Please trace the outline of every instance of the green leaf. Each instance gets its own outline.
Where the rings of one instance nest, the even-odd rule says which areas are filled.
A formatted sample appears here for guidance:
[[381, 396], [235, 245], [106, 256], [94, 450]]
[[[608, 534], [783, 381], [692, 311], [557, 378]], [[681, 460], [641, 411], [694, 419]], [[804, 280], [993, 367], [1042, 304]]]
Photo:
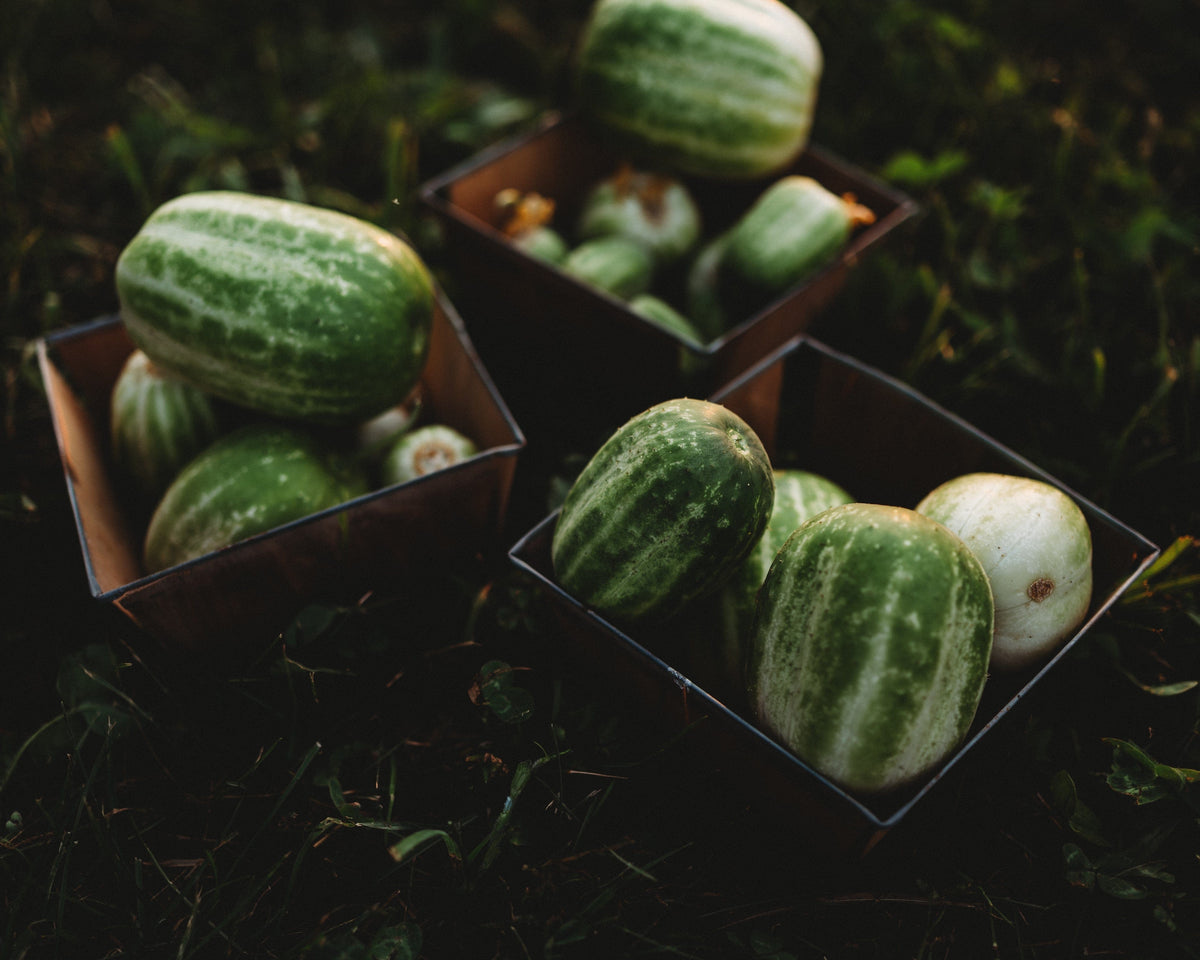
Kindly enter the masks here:
[[498, 718], [504, 722], [514, 724], [519, 723], [529, 718], [533, 712], [534, 706], [532, 695], [521, 687], [511, 688], [491, 691], [487, 698], [487, 705]]
[[423, 944], [421, 929], [416, 923], [403, 923], [383, 928], [378, 932], [369, 947], [367, 954], [373, 960], [416, 960], [420, 955]]
[[312, 603], [300, 610], [285, 631], [285, 642], [288, 647], [300, 647], [319, 638], [329, 630], [345, 612], [342, 608], [335, 605], [323, 603]]
[[56, 689], [66, 706], [74, 707], [93, 699], [110, 699], [118, 670], [117, 661], [108, 643], [97, 642], [88, 645], [64, 658], [60, 665], [56, 681]]
[[1175, 876], [1158, 863], [1144, 863], [1132, 868], [1130, 872], [1138, 876], [1159, 881], [1166, 884], [1171, 884], [1175, 882]]
[[983, 289], [1002, 289], [1008, 287], [1011, 283], [1011, 275], [1006, 268], [997, 266], [987, 255], [984, 251], [978, 250], [972, 252], [967, 261], [966, 268], [966, 274], [973, 286]]
[[1129, 257], [1134, 260], [1146, 260], [1151, 257], [1155, 241], [1160, 238], [1167, 238], [1187, 247], [1193, 247], [1197, 238], [1187, 229], [1174, 221], [1168, 212], [1159, 207], [1152, 206], [1140, 210], [1127, 227], [1122, 238], [1124, 246]]
[[533, 697], [528, 691], [514, 683], [514, 677], [517, 670], [504, 661], [495, 660], [485, 663], [481, 668], [472, 687], [472, 700], [488, 707], [501, 721], [511, 724], [521, 723], [531, 717], [535, 706]]
[[945, 151], [932, 158], [927, 158], [914, 151], [906, 150], [895, 154], [884, 168], [883, 175], [886, 180], [893, 181], [915, 187], [929, 187], [950, 177], [964, 169], [969, 161], [965, 152], [955, 150]]
[[1163, 684], [1146, 684], [1141, 681], [1129, 671], [1122, 669], [1121, 673], [1135, 686], [1142, 691], [1156, 696], [1165, 697], [1176, 696], [1196, 688], [1199, 682], [1192, 680]]
[[1094, 885], [1096, 878], [1096, 872], [1094, 867], [1084, 851], [1077, 844], [1069, 843], [1063, 845], [1062, 851], [1065, 869], [1065, 877], [1070, 884], [1088, 889]]
[[365, 943], [353, 933], [344, 933], [328, 938], [322, 938], [301, 953], [308, 960], [418, 960], [423, 944], [421, 929], [417, 924], [405, 922], [380, 928], [370, 942]]
[[1021, 217], [1025, 212], [1025, 200], [1026, 190], [1007, 189], [987, 180], [981, 180], [972, 185], [969, 196], [971, 203], [985, 212], [990, 218], [1000, 221], [1012, 221]]
[[1050, 789], [1052, 803], [1055, 809], [1066, 818], [1069, 829], [1078, 836], [1094, 844], [1101, 846], [1108, 846], [1109, 842], [1103, 835], [1101, 821], [1094, 811], [1079, 799], [1075, 782], [1067, 771], [1060, 769], [1051, 782]]
[[1145, 899], [1149, 893], [1143, 888], [1122, 877], [1117, 877], [1100, 874], [1096, 878], [1096, 884], [1098, 888], [1107, 894], [1119, 899], [1130, 900]]
[[[97, 641], [65, 657], [60, 665], [56, 683], [57, 691], [67, 709], [84, 719], [91, 731], [98, 734], [119, 736], [127, 732], [132, 721], [132, 711], [146, 716], [129, 697], [116, 686], [120, 667], [110, 645]], [[120, 706], [114, 701], [121, 701], [125, 706]]]
[[981, 43], [981, 35], [979, 31], [953, 15], [939, 12], [930, 15], [929, 22], [933, 35], [953, 49], [964, 50], [976, 47]]
[[1138, 804], [1146, 804], [1172, 796], [1178, 796], [1188, 784], [1200, 779], [1200, 770], [1172, 766], [1158, 762], [1132, 742], [1114, 738], [1104, 738], [1104, 742], [1111, 744], [1114, 749], [1111, 771], [1105, 780], [1114, 791], [1135, 798]]
[[77, 712], [85, 721], [91, 732], [107, 736], [119, 737], [128, 731], [132, 721], [129, 713], [114, 704], [94, 701], [89, 701], [79, 705]]

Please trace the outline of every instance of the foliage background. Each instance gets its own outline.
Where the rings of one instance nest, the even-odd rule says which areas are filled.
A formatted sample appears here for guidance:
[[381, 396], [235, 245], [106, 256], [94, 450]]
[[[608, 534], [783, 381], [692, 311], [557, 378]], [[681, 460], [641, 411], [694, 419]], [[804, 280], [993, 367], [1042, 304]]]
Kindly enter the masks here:
[[532, 599], [498, 562], [346, 610], [317, 605], [242, 670], [175, 662], [89, 598], [31, 348], [41, 334], [112, 311], [115, 256], [153, 206], [186, 189], [225, 185], [332, 205], [409, 233], [439, 268], [439, 236], [411, 201], [418, 182], [569, 100], [566, 63], [587, 4], [580, 0], [452, 0], [442, 3], [102, 0], [1, 0], [0, 14], [0, 243], [3, 380], [0, 473], [0, 650], [0, 956], [201, 956], [1192, 957], [1200, 953], [1197, 745], [1197, 396], [1200, 380], [1197, 160], [1200, 10], [1194, 0], [990, 4], [981, 0], [807, 0], [797, 5], [821, 38], [827, 61], [814, 139], [913, 194], [926, 215], [859, 270], [815, 333], [912, 384], [1049, 470], [1165, 548], [1166, 564], [1126, 599], [914, 821], [860, 864], [815, 859], [693, 761], [666, 732], [644, 729], [614, 691], [594, 690], [556, 660]]

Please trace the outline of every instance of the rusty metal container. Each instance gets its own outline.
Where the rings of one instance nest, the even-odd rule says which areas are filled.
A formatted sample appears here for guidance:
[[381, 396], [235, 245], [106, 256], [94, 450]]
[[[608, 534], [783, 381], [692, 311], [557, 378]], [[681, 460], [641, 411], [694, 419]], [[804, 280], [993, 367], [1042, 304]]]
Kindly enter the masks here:
[[[912, 199], [817, 145], [811, 145], [785, 173], [807, 174], [837, 194], [850, 193], [875, 213], [875, 222], [857, 231], [839, 256], [804, 282], [734, 321], [726, 333], [702, 347], [694, 346], [642, 318], [622, 302], [515, 248], [504, 234], [495, 195], [506, 188], [537, 192], [555, 202], [555, 225], [568, 230], [589, 187], [616, 169], [622, 160], [577, 117], [550, 114], [533, 134], [506, 140], [421, 185], [418, 198], [442, 226], [454, 280], [453, 293], [471, 322], [471, 334], [529, 436], [575, 439], [613, 427], [648, 405], [673, 395], [705, 396], [802, 332], [844, 286], [853, 267], [919, 211]], [[733, 223], [776, 178], [735, 182], [682, 178], [702, 210], [706, 236], [714, 236]], [[677, 274], [664, 282], [678, 289], [684, 278]]]
[[91, 595], [114, 607], [169, 647], [194, 653], [233, 648], [277, 633], [297, 610], [313, 599], [350, 602], [407, 574], [469, 559], [482, 551], [498, 550], [517, 461], [526, 439], [473, 347], [461, 319], [445, 295], [439, 294], [429, 357], [419, 386], [424, 410], [437, 421], [454, 427], [473, 439], [480, 451], [464, 462], [413, 481], [372, 491], [345, 503], [149, 576], [140, 568], [140, 532], [120, 504], [106, 439], [110, 391], [133, 345], [118, 317], [112, 316], [50, 334], [38, 342], [38, 355]]
[[[963, 743], [927, 780], [899, 793], [867, 799], [853, 796], [811, 768], [758, 728], [736, 696], [691, 656], [687, 636], [702, 625], [684, 620], [658, 629], [624, 630], [586, 607], [556, 584], [549, 557], [556, 514], [546, 517], [512, 546], [509, 557], [537, 586], [560, 629], [565, 652], [608, 686], [630, 693], [629, 701], [643, 706], [661, 731], [685, 733], [701, 764], [719, 769], [764, 812], [778, 815], [800, 843], [842, 856], [862, 856], [904, 821], [953, 770], [1061, 662], [1159, 553], [1158, 547], [1092, 503], [1068, 490], [1087, 516], [1093, 539], [1094, 592], [1085, 621], [1051, 659], [1021, 673], [991, 675], [973, 726]], [[859, 500], [911, 507], [942, 481], [971, 471], [992, 471], [1030, 476], [1061, 486], [1051, 475], [902, 383], [811, 338], [802, 335], [709, 397], [741, 415], [756, 430], [775, 464], [811, 470], [835, 481]]]

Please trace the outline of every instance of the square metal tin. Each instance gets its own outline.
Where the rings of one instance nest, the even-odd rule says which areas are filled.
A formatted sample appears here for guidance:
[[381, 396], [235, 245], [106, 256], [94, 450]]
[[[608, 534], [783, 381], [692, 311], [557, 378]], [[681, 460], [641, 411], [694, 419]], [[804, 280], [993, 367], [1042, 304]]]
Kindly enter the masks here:
[[449, 301], [439, 292], [429, 353], [420, 384], [424, 412], [474, 439], [480, 451], [468, 460], [417, 480], [371, 491], [347, 502], [147, 577], [140, 564], [140, 532], [122, 509], [111, 466], [107, 435], [111, 389], [133, 345], [117, 315], [52, 333], [38, 342], [38, 357], [91, 593], [170, 647], [195, 652], [234, 647], [252, 639], [271, 638], [303, 604], [315, 599], [343, 602], [396, 582], [396, 578], [502, 547], [499, 542], [518, 456], [526, 440], [469, 340], [463, 322]]
[[[569, 654], [652, 710], [660, 721], [683, 731], [704, 762], [716, 766], [770, 810], [786, 813], [786, 822], [800, 842], [844, 855], [863, 855], [906, 818], [963, 757], [1065, 656], [1158, 554], [1158, 547], [1089, 501], [1067, 489], [1086, 514], [1093, 538], [1094, 589], [1090, 608], [1081, 626], [1049, 660], [1022, 672], [991, 675], [973, 725], [963, 743], [927, 780], [886, 796], [856, 797], [818, 773], [757, 727], [732, 690], [724, 690], [689, 658], [686, 636], [692, 626], [686, 620], [655, 629], [623, 630], [578, 601], [556, 583], [549, 554], [556, 514], [546, 517], [512, 547], [509, 558], [537, 584], [563, 633]], [[741, 415], [758, 433], [776, 466], [797, 467], [825, 475], [861, 501], [912, 507], [939, 483], [966, 472], [991, 471], [1029, 476], [1066, 488], [1052, 476], [906, 385], [811, 338], [801, 336], [709, 397]]]
[[721, 181], [682, 177], [701, 207], [706, 238], [731, 225], [776, 178], [791, 173], [810, 175], [837, 194], [851, 193], [877, 215], [874, 223], [858, 230], [838, 257], [774, 301], [736, 320], [727, 332], [700, 349], [644, 319], [622, 302], [519, 250], [505, 237], [494, 196], [503, 188], [537, 192], [555, 201], [555, 225], [569, 233], [588, 188], [615, 170], [621, 160], [579, 117], [549, 114], [534, 133], [506, 140], [421, 185], [418, 197], [442, 224], [455, 283], [453, 292], [470, 316], [472, 336], [529, 435], [586, 435], [587, 430], [616, 425], [652, 403], [676, 395], [705, 396], [807, 329], [816, 314], [841, 290], [855, 264], [919, 211], [913, 200], [815, 144], [808, 147], [791, 168], [758, 180]]

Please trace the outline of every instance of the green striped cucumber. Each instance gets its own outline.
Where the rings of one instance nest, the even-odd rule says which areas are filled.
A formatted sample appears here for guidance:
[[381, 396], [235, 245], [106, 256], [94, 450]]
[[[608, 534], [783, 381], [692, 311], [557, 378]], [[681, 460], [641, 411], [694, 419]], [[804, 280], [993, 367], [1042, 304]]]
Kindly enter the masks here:
[[585, 196], [577, 227], [577, 234], [582, 239], [613, 235], [624, 236], [639, 242], [652, 252], [658, 265], [665, 266], [674, 263], [691, 251], [701, 235], [701, 212], [688, 187], [681, 180], [661, 174], [635, 169], [626, 164], [611, 176], [593, 185]]
[[728, 311], [721, 298], [720, 279], [720, 267], [729, 235], [727, 231], [704, 242], [690, 262], [685, 280], [686, 315], [701, 333], [705, 341], [715, 340], [731, 326], [729, 318], [732, 308]]
[[831, 508], [801, 524], [779, 551], [761, 588], [748, 665], [749, 704], [760, 725], [812, 767], [851, 792], [871, 794], [911, 784], [943, 762], [965, 736], [976, 713], [986, 679], [992, 638], [993, 602], [988, 578], [977, 558], [958, 537], [941, 524], [905, 507], [853, 503]]
[[1091, 535], [1085, 515], [1072, 498], [1052, 484], [1031, 478], [993, 473], [970, 473], [946, 481], [922, 499], [915, 509], [940, 522], [958, 535], [979, 558], [991, 582], [996, 607], [991, 667], [1000, 670], [1017, 669], [1041, 662], [1072, 634], [1088, 613], [1093, 585]]
[[336, 505], [367, 491], [366, 479], [351, 462], [325, 446], [312, 431], [271, 420], [244, 425], [217, 439], [184, 467], [166, 491], [149, 521], [142, 552], [147, 573], [159, 571]]
[[712, 363], [711, 355], [697, 351], [705, 345], [704, 337], [689, 319], [660, 297], [651, 293], [643, 293], [632, 298], [628, 303], [629, 309], [660, 329], [672, 334], [683, 342], [678, 351], [678, 370], [683, 383], [695, 383], [711, 369]]
[[109, 436], [114, 468], [121, 479], [128, 482], [132, 505], [139, 513], [151, 510], [180, 469], [218, 436], [223, 429], [216, 402], [211, 396], [188, 383], [157, 368], [141, 350], [135, 349], [128, 356], [114, 383], [109, 406]]
[[597, 0], [582, 31], [573, 69], [577, 100], [581, 111], [603, 135], [629, 155], [657, 168], [719, 178], [762, 177], [791, 163], [808, 143], [823, 64], [821, 46], [808, 24], [780, 0]]
[[716, 636], [719, 652], [719, 669], [724, 682], [739, 688], [744, 685], [745, 659], [753, 630], [758, 592], [776, 555], [788, 538], [803, 522], [827, 509], [853, 501], [853, 497], [840, 486], [824, 476], [798, 469], [781, 469], [774, 472], [775, 496], [770, 520], [756, 546], [734, 572], [720, 592], [720, 628]]
[[832, 260], [846, 245], [855, 226], [873, 221], [873, 213], [851, 199], [834, 194], [813, 178], [800, 175], [790, 175], [777, 180], [762, 193], [731, 229], [721, 259], [721, 285], [733, 287], [726, 295], [741, 299], [748, 295], [761, 300], [784, 292]]
[[531, 257], [553, 266], [561, 266], [565, 261], [570, 251], [570, 247], [566, 239], [554, 229], [544, 225], [527, 229], [512, 236], [511, 241], [515, 247]]
[[551, 546], [552, 565], [559, 584], [580, 601], [621, 622], [665, 620], [722, 582], [756, 543], [769, 519], [775, 491], [769, 458], [753, 429], [721, 404], [684, 397], [663, 402], [643, 411], [618, 428], [593, 456], [570, 487], [556, 523]]
[[610, 235], [584, 241], [570, 251], [561, 266], [563, 271], [581, 281], [618, 299], [627, 300], [649, 290], [654, 277], [655, 263], [653, 255], [643, 244], [624, 236]]
[[177, 197], [156, 209], [121, 253], [115, 274], [121, 316], [132, 339], [158, 366], [236, 404], [279, 417], [332, 423], [366, 419], [401, 401], [419, 379], [427, 354], [435, 301], [432, 276], [415, 250], [399, 237], [356, 218], [307, 204], [229, 191], [203, 191]]
[[685, 342], [698, 347], [704, 343], [701, 333], [690, 320], [668, 303], [656, 295], [649, 293], [643, 293], [632, 298], [629, 303], [630, 309], [655, 325], [677, 336]]

